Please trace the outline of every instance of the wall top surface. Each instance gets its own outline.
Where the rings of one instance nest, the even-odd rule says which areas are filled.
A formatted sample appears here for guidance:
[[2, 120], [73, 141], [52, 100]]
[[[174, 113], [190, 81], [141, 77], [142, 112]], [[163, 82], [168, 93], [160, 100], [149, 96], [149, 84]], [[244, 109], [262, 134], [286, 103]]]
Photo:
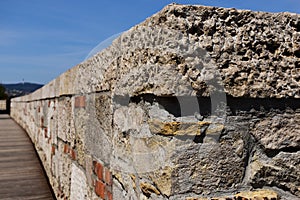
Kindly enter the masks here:
[[300, 15], [291, 13], [271, 13], [211, 7], [170, 4], [158, 13], [149, 18], [142, 23], [132, 28], [113, 41], [112, 45], [89, 59], [69, 70], [34, 93], [26, 96], [14, 99], [13, 101], [28, 101], [51, 98], [67, 95], [73, 95], [105, 91], [110, 91], [117, 95], [126, 95], [133, 96], [148, 93], [163, 96], [176, 96], [187, 95], [210, 96], [215, 93], [219, 92], [236, 97], [267, 98], [300, 98]]

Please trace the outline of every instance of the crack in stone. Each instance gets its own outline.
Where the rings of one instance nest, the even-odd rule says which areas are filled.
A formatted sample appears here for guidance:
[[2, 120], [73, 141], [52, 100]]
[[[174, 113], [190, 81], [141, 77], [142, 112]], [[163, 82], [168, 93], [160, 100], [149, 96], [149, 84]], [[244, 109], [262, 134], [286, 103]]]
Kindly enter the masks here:
[[265, 154], [270, 158], [272, 158], [276, 156], [281, 152], [290, 153], [295, 153], [299, 151], [300, 151], [300, 146], [296, 146], [298, 147], [286, 147], [278, 149], [264, 149]]

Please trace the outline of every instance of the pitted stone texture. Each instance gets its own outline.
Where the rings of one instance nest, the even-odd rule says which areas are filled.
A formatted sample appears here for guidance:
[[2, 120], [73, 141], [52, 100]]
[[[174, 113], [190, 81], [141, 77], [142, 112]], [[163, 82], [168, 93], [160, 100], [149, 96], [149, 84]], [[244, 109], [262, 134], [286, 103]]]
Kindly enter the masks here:
[[[116, 39], [108, 48], [63, 74], [55, 85], [61, 89], [56, 91], [56, 96], [87, 93], [116, 89], [118, 80], [122, 80], [129, 76], [129, 71], [146, 61], [148, 67], [159, 66], [168, 66], [168, 60], [180, 68], [180, 74], [167, 70], [167, 76], [170, 72], [173, 76], [167, 78], [167, 83], [163, 85], [155, 82], [161, 80], [154, 77], [155, 83], [146, 85], [145, 80], [151, 82], [151, 77], [143, 76], [149, 74], [148, 72], [139, 77], [138, 83], [132, 83], [133, 88], [124, 90], [132, 94], [139, 92], [151, 92], [161, 94], [177, 94], [172, 90], [174, 83], [181, 87], [177, 92], [182, 93], [186, 92], [186, 85], [190, 86], [199, 95], [208, 96], [209, 92], [220, 90], [213, 83], [224, 85], [226, 93], [238, 97], [258, 97], [262, 98], [271, 97], [293, 97], [300, 98], [299, 79], [300, 47], [299, 14], [283, 13], [276, 14], [199, 6], [169, 5], [157, 14], [151, 17], [141, 24], [129, 30]], [[50, 86], [46, 86], [32, 95], [18, 98], [26, 101], [37, 98], [40, 96], [47, 97], [52, 90]], [[157, 85], [162, 88], [157, 91], [150, 88]], [[143, 57], [140, 53], [150, 51]], [[147, 55], [153, 57], [146, 60]]]
[[300, 97], [299, 80], [300, 44], [299, 14], [279, 13], [277, 14], [210, 7], [197, 6], [169, 5], [160, 12], [145, 21], [142, 25], [153, 27], [168, 27], [168, 29], [180, 31], [190, 36], [190, 44], [196, 44], [207, 51], [218, 68], [223, 79], [226, 92], [234, 96], [267, 97]]
[[[117, 71], [116, 75], [118, 78], [112, 82], [113, 91], [117, 94], [129, 94], [130, 96], [139, 94], [152, 93], [156, 95], [172, 95], [176, 96], [187, 95], [193, 95], [197, 94], [209, 97], [209, 93], [216, 91], [223, 92], [222, 87], [221, 77], [214, 63], [204, 49], [189, 40], [189, 36], [181, 34], [181, 31], [173, 30], [163, 27], [148, 27], [138, 26], [123, 34], [113, 45], [125, 46], [120, 53], [122, 56], [112, 65], [119, 65], [118, 69], [110, 66], [113, 71]], [[153, 38], [147, 35], [153, 35], [154, 31], [160, 33]], [[122, 87], [126, 90], [120, 90], [120, 85], [119, 81], [121, 81]], [[141, 43], [141, 39], [136, 37], [138, 35], [144, 38]], [[111, 77], [109, 74], [114, 74], [110, 72], [107, 76]]]

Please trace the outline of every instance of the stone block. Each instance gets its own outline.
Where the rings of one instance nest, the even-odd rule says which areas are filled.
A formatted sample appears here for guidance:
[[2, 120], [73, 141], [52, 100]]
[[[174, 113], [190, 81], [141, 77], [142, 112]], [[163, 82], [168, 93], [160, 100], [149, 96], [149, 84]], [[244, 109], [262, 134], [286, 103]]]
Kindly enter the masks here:
[[70, 195], [70, 199], [73, 200], [84, 200], [88, 198], [88, 188], [86, 179], [84, 171], [82, 170], [74, 164], [72, 164], [71, 182], [71, 186], [70, 191], [71, 189]]
[[103, 199], [105, 199], [105, 183], [104, 183], [101, 181], [96, 181], [95, 192], [95, 193]]

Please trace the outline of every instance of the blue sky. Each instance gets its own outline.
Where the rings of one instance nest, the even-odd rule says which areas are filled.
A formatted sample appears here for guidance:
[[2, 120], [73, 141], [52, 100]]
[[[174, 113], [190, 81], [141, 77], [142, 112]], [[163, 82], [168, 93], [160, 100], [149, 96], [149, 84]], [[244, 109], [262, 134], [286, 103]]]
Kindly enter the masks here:
[[189, 0], [90, 0], [4, 0], [0, 0], [0, 82], [5, 83], [13, 83], [22, 81], [40, 83], [44, 84], [50, 81], [68, 69], [83, 61], [90, 51], [102, 41], [115, 34], [122, 32], [143, 21], [148, 17], [159, 11], [166, 5], [173, 2], [184, 4], [195, 4], [255, 10], [261, 11], [278, 12], [288, 11], [298, 13], [300, 13], [300, 0]]

